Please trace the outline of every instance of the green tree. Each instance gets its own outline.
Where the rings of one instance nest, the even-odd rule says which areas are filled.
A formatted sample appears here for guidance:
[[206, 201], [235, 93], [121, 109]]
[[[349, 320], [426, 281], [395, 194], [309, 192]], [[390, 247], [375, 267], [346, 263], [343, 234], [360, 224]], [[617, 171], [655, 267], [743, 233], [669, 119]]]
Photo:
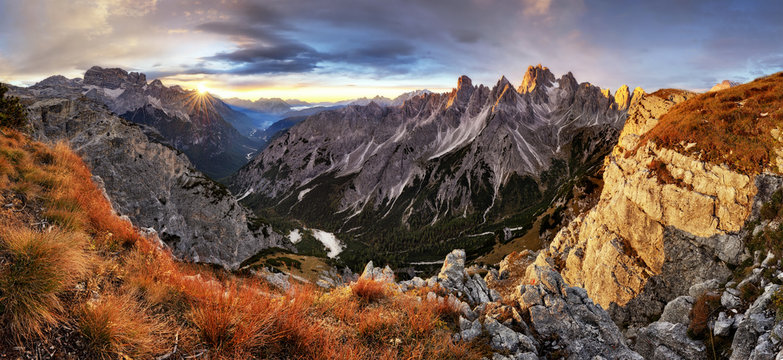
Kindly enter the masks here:
[[24, 108], [20, 103], [18, 98], [5, 95], [8, 89], [5, 85], [0, 84], [0, 127], [8, 127], [17, 128], [23, 126], [26, 122], [26, 113]]

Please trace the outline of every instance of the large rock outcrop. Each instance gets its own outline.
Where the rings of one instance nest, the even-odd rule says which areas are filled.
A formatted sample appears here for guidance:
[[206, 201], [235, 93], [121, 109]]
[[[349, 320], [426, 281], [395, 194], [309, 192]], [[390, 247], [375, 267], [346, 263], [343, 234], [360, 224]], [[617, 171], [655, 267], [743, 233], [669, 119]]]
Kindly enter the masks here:
[[[471, 341], [484, 334], [494, 352], [492, 359], [528, 359], [551, 358], [584, 359], [643, 359], [627, 346], [623, 335], [608, 313], [591, 300], [584, 289], [568, 286], [559, 274], [551, 269], [540, 267], [536, 268], [531, 284], [522, 284], [504, 299], [493, 289], [489, 289], [485, 280], [465, 269], [466, 255], [464, 250], [455, 250], [448, 254], [439, 274], [425, 280], [417, 277], [411, 280], [390, 284], [400, 291], [414, 291], [419, 292], [423, 289], [439, 289], [446, 292], [440, 295], [430, 292], [425, 296], [427, 301], [447, 302], [460, 311], [459, 328], [453, 338], [463, 341]], [[363, 277], [375, 272], [369, 263]], [[385, 276], [380, 281], [390, 282]]]
[[176, 256], [186, 260], [216, 264], [231, 269], [237, 268], [243, 260], [268, 247], [287, 247], [291, 244], [268, 226], [253, 219], [250, 212], [239, 204], [226, 188], [198, 172], [182, 153], [155, 139], [162, 140], [154, 130], [130, 123], [112, 114], [103, 106], [76, 93], [52, 97], [40, 96], [17, 88], [16, 92], [28, 106], [33, 126], [33, 136], [42, 141], [67, 141], [89, 166], [96, 179], [102, 183], [115, 210], [121, 215], [126, 215], [137, 227], [154, 229]]
[[590, 211], [580, 216], [563, 229], [528, 269], [526, 278], [531, 279], [536, 266], [548, 266], [559, 270], [568, 284], [585, 288], [592, 299], [606, 309], [614, 302], [613, 315], [617, 321], [643, 321], [661, 313], [665, 304], [677, 296], [686, 294], [690, 285], [712, 278], [726, 278], [731, 274], [726, 264], [737, 264], [746, 256], [743, 239], [743, 225], [777, 186], [778, 178], [769, 176], [750, 177], [647, 142], [640, 145], [640, 137], [657, 124], [659, 118], [674, 105], [691, 97], [693, 93], [666, 90], [642, 96], [631, 104], [627, 121], [616, 146], [605, 162], [604, 185], [599, 203]]

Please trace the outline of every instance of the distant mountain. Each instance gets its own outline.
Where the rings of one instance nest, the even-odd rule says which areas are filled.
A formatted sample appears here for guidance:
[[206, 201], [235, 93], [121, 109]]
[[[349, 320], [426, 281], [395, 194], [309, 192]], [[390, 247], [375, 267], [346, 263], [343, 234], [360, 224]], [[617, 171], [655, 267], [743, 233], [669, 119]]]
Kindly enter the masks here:
[[726, 80], [723, 81], [713, 86], [708, 92], [711, 92], [723, 90], [740, 85], [742, 83]]
[[338, 232], [340, 236], [363, 244], [360, 248], [379, 257], [395, 254], [409, 259], [425, 255], [438, 256], [456, 246], [478, 247], [490, 245], [497, 234], [525, 229], [537, 213], [548, 207], [563, 186], [582, 174], [600, 167], [604, 157], [615, 143], [626, 116], [609, 93], [587, 83], [578, 83], [570, 73], [558, 79], [545, 67], [529, 67], [519, 91], [503, 76], [493, 88], [473, 85], [468, 77], [462, 75], [455, 90], [446, 94], [421, 93], [412, 96], [399, 107], [384, 107], [373, 101], [366, 106], [352, 105], [310, 116], [275, 139], [255, 158], [232, 177], [231, 188], [236, 193], [251, 193], [245, 203], [263, 213], [291, 216], [313, 226]]
[[83, 79], [67, 79], [61, 76], [50, 77], [32, 86], [30, 90], [39, 95], [63, 93], [78, 91], [85, 97], [106, 105], [111, 111], [132, 122], [148, 125], [157, 130], [170, 145], [185, 153], [198, 169], [215, 179], [226, 177], [243, 165], [246, 161], [246, 154], [258, 149], [259, 143], [241, 135], [234, 126], [240, 127], [252, 125], [252, 119], [228, 106], [223, 101], [208, 94], [199, 94], [194, 91], [186, 91], [178, 86], [166, 87], [159, 79], [147, 83], [145, 74], [126, 71], [118, 68], [106, 69], [95, 66], [86, 71]]
[[231, 105], [265, 113], [276, 114], [282, 114], [291, 110], [291, 107], [296, 105], [289, 104], [288, 102], [278, 98], [274, 98], [268, 99], [264, 98], [260, 98], [254, 101], [236, 98], [223, 99], [223, 101]]

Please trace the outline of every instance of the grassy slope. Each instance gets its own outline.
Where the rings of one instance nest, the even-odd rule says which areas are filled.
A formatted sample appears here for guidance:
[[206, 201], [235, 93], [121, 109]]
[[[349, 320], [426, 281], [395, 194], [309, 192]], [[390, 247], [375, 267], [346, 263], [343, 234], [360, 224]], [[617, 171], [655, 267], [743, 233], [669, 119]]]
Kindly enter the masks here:
[[[658, 125], [643, 136], [640, 147], [647, 141], [685, 153], [695, 154], [702, 160], [717, 164], [726, 164], [730, 169], [749, 174], [758, 173], [769, 167], [774, 156], [774, 148], [781, 145], [771, 136], [771, 131], [783, 124], [783, 73], [777, 73], [743, 85], [716, 92], [705, 93], [677, 105], [662, 117]], [[686, 150], [687, 145], [692, 143], [696, 145]]]
[[481, 358], [487, 351], [473, 343], [453, 343], [449, 337], [455, 325], [454, 310], [437, 303], [417, 300], [413, 295], [394, 294], [379, 283], [363, 283], [324, 292], [305, 286], [296, 286], [284, 293], [272, 289], [249, 274], [234, 274], [201, 266], [177, 262], [153, 241], [143, 237], [127, 222], [114, 215], [109, 203], [91, 180], [89, 169], [64, 143], [49, 146], [31, 141], [23, 134], [3, 128], [0, 137], [0, 204], [11, 204], [0, 209], [0, 355], [14, 358], [21, 355], [19, 346], [57, 358], [151, 358], [170, 353], [174, 359], [197, 355], [213, 358], [296, 358], [319, 359], [402, 358]]

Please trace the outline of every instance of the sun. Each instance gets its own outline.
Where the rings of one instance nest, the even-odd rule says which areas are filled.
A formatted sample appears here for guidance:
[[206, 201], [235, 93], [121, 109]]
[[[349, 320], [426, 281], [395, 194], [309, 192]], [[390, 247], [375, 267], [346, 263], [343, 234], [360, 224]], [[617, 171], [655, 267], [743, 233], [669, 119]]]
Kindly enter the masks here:
[[199, 83], [197, 86], [197, 92], [201, 95], [203, 95], [207, 93], [208, 91], [207, 87], [202, 83]]

